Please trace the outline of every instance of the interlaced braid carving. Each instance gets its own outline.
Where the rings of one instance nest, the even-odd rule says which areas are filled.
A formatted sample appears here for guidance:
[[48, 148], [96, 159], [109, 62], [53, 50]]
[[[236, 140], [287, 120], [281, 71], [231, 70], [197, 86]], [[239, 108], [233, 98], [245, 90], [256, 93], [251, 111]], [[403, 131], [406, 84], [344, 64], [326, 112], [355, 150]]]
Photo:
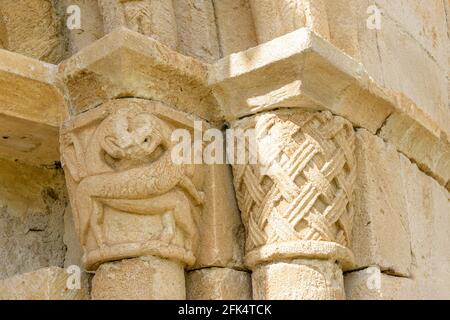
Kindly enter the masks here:
[[[265, 245], [300, 240], [325, 241], [337, 243], [347, 247], [350, 241], [353, 213], [352, 203], [353, 189], [356, 174], [354, 149], [355, 139], [353, 128], [349, 122], [328, 112], [268, 112], [267, 113], [237, 122], [235, 126], [241, 129], [255, 129], [259, 158], [259, 164], [234, 165], [233, 169], [238, 201], [247, 233], [247, 252]], [[246, 148], [247, 153], [251, 151], [247, 143]], [[261, 165], [261, 158], [266, 160]]]

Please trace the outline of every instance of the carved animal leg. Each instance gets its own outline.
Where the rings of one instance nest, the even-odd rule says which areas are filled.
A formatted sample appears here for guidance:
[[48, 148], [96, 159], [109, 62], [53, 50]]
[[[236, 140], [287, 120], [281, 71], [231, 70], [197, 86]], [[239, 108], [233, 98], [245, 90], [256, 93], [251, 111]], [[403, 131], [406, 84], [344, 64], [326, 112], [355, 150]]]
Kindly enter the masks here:
[[90, 228], [91, 228], [96, 241], [98, 246], [100, 247], [100, 249], [104, 248], [105, 244], [104, 238], [103, 235], [102, 223], [103, 217], [103, 205], [98, 201], [96, 201], [92, 199], [93, 204], [93, 208], [92, 213], [90, 219]]
[[169, 244], [172, 242], [176, 231], [176, 225], [173, 213], [175, 206], [172, 200], [169, 196], [164, 195], [146, 199], [129, 200], [125, 199], [101, 199], [102, 203], [115, 209], [136, 214], [147, 215], [162, 215], [163, 230], [158, 237], [158, 239]]
[[175, 203], [174, 214], [175, 220], [177, 224], [184, 233], [185, 235], [185, 248], [189, 251], [194, 251], [198, 245], [199, 239], [197, 226], [194, 220], [192, 211], [190, 203], [187, 197], [183, 192], [179, 191], [171, 191], [172, 197], [175, 197], [176, 201], [173, 202]]
[[81, 244], [86, 245], [87, 231], [92, 230], [93, 235], [99, 247], [103, 247], [104, 243], [101, 225], [101, 221], [103, 218], [103, 206], [99, 201], [93, 198], [96, 194], [95, 193], [100, 185], [101, 179], [96, 176], [90, 177], [83, 179], [77, 188], [76, 205], [78, 212]]
[[176, 229], [176, 224], [174, 219], [173, 212], [168, 212], [164, 214], [163, 213], [162, 220], [163, 226], [163, 230], [160, 236], [160, 240], [167, 243], [171, 244], [173, 240], [175, 235]]
[[182, 191], [172, 191], [162, 195], [147, 199], [132, 200], [120, 199], [100, 199], [103, 203], [115, 209], [136, 214], [149, 215], [153, 215], [164, 214], [168, 212], [173, 212], [173, 217], [175, 221], [175, 225], [185, 234], [185, 246], [187, 250], [193, 250], [198, 245], [198, 230], [192, 215], [189, 199], [187, 197]]
[[93, 203], [91, 198], [84, 188], [81, 183], [77, 190], [76, 196], [75, 207], [77, 214], [79, 230], [78, 229], [81, 245], [86, 246], [87, 231], [88, 233], [91, 217], [92, 207]]
[[193, 198], [196, 202], [197, 205], [202, 204], [204, 201], [204, 194], [203, 192], [199, 192], [193, 183], [190, 178], [184, 175], [181, 179], [179, 183], [180, 188], [181, 187], [189, 193]]

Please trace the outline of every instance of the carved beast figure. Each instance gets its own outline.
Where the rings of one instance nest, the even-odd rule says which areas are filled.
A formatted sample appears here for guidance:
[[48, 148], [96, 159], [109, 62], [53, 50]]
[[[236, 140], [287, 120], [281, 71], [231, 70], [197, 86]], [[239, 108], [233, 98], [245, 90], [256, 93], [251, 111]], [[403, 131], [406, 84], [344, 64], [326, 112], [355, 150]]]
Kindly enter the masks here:
[[[188, 197], [192, 198], [195, 204], [202, 204], [204, 195], [198, 191], [190, 179], [193, 173], [193, 167], [184, 165], [175, 165], [171, 159], [171, 128], [162, 120], [148, 112], [131, 108], [121, 108], [109, 116], [97, 127], [86, 151], [85, 159], [88, 166], [102, 160], [106, 166], [102, 173], [91, 175], [81, 178], [75, 194], [74, 207], [75, 218], [78, 222], [78, 230], [82, 245], [86, 245], [86, 233], [91, 230], [100, 248], [106, 245], [102, 232], [103, 214], [103, 206], [106, 205], [115, 209], [136, 214], [151, 215], [162, 215], [164, 229], [158, 239], [170, 244], [174, 237], [177, 226], [184, 233], [185, 250], [194, 251], [198, 241], [197, 227], [192, 214], [191, 201]], [[66, 161], [68, 166], [74, 168], [74, 164]]]

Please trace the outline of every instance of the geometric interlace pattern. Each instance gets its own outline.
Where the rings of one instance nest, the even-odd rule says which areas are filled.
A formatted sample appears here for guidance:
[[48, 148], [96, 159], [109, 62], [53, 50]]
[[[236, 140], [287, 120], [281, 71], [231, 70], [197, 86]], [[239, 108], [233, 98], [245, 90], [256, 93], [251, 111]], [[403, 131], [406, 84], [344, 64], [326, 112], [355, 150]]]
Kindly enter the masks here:
[[[246, 231], [246, 249], [249, 251], [268, 244], [300, 240], [326, 241], [335, 242], [348, 247], [350, 243], [353, 215], [353, 189], [356, 176], [355, 137], [352, 125], [343, 118], [334, 116], [328, 112], [285, 112], [280, 111], [266, 113], [242, 120], [236, 124], [237, 129], [254, 129], [259, 163], [250, 163], [233, 166], [234, 181], [239, 205]], [[248, 154], [256, 152], [249, 142], [244, 149]]]

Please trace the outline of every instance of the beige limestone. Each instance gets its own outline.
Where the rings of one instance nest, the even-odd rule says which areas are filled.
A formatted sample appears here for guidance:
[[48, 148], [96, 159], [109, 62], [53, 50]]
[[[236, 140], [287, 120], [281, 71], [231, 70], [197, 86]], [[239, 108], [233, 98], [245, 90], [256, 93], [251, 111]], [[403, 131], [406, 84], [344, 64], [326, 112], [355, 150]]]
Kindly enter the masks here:
[[63, 240], [66, 247], [66, 253], [64, 259], [64, 267], [68, 267], [74, 265], [81, 266], [82, 262], [83, 250], [80, 244], [77, 233], [75, 227], [74, 219], [70, 205], [69, 204], [64, 212], [64, 231]]
[[415, 293], [422, 299], [450, 299], [450, 270], [449, 266], [450, 256], [448, 249], [450, 217], [450, 194], [433, 179], [421, 172], [418, 167], [405, 157], [400, 155], [400, 168], [403, 178], [403, 188], [407, 203], [409, 228], [411, 232], [411, 246], [412, 264], [411, 277], [415, 282]]
[[24, 56], [6, 51], [0, 49], [0, 157], [13, 161], [17, 160], [26, 163], [34, 165], [51, 165], [59, 160], [58, 128], [64, 104], [63, 97], [56, 87], [57, 83], [57, 67]]
[[0, 25], [2, 25], [0, 32], [3, 45], [8, 50], [51, 63], [57, 63], [61, 60], [63, 53], [63, 46], [60, 34], [60, 27], [52, 1], [48, 0], [3, 0], [0, 4]]
[[448, 5], [448, 1], [430, 0], [425, 6], [420, 0], [402, 1], [376, 0], [375, 3], [385, 12], [384, 19], [391, 19], [402, 26], [421, 46], [427, 50], [436, 62], [437, 62], [446, 70], [448, 63], [449, 52], [448, 29], [448, 20], [444, 6]]
[[94, 44], [82, 50], [59, 66], [60, 73], [67, 88], [67, 97], [70, 101], [70, 113], [74, 115], [92, 108], [110, 99], [125, 97], [133, 97], [161, 101], [187, 113], [193, 113], [206, 119], [216, 121], [221, 118], [221, 114], [207, 84], [207, 66], [199, 61], [172, 51], [155, 40], [125, 29], [114, 31]]
[[220, 53], [217, 28], [216, 28], [214, 7], [212, 0], [197, 0], [193, 1], [177, 0], [172, 0], [178, 27], [178, 45], [177, 49], [180, 53], [197, 58], [206, 62], [212, 62], [220, 58]]
[[244, 271], [240, 271], [227, 268], [207, 268], [203, 269], [197, 270], [188, 273], [186, 279], [187, 300], [252, 300], [251, 281], [251, 275]]
[[215, 165], [208, 165], [205, 180], [204, 193], [205, 191], [205, 203], [203, 213], [199, 222], [200, 236], [200, 244], [194, 269], [209, 267], [243, 268], [244, 243], [245, 241], [244, 229], [240, 218], [240, 214], [235, 197], [232, 181], [232, 173], [229, 165], [221, 164]]
[[105, 263], [97, 270], [92, 282], [92, 290], [91, 295], [93, 300], [182, 300], [186, 299], [185, 276], [183, 266], [179, 263], [155, 257], [148, 256], [136, 259], [124, 260], [119, 262]]
[[[221, 0], [213, 0], [215, 12], [218, 36], [219, 37], [221, 52], [221, 57], [242, 51], [248, 49], [257, 45], [257, 43], [254, 22], [250, 6], [249, 0], [229, 0], [225, 1]], [[239, 29], [239, 33], [235, 31]]]
[[68, 58], [72, 55], [101, 38], [104, 34], [103, 25], [103, 21], [100, 13], [100, 9], [97, 0], [61, 0], [56, 2], [58, 6], [57, 5], [58, 12], [60, 16], [66, 24], [71, 14], [66, 11], [71, 6], [78, 6], [80, 9], [80, 19], [81, 24], [80, 29], [76, 28], [75, 29], [63, 28], [63, 35], [66, 39], [67, 52], [65, 58]]
[[54, 127], [58, 127], [62, 118], [61, 114], [64, 105], [64, 101], [60, 91], [58, 90], [57, 67], [53, 65], [0, 49], [0, 86], [2, 89], [0, 92], [0, 107], [1, 113], [7, 115], [48, 125]]
[[233, 164], [234, 182], [243, 222], [247, 230], [245, 263], [251, 268], [259, 264], [281, 259], [308, 258], [337, 259], [345, 269], [352, 265], [352, 253], [346, 248], [350, 245], [353, 214], [353, 191], [356, 174], [356, 160], [354, 155], [355, 139], [353, 129], [349, 123], [342, 118], [333, 116], [328, 112], [286, 111], [268, 112], [238, 121], [233, 124], [233, 128], [244, 130], [255, 129], [255, 136], [252, 142], [257, 149], [253, 151], [247, 148], [246, 153], [259, 152], [259, 163]]
[[6, 26], [5, 24], [4, 17], [2, 16], [0, 16], [0, 49], [4, 49], [6, 48], [8, 43], [6, 42], [8, 41], [7, 36]]
[[83, 264], [86, 268], [95, 270], [100, 264], [109, 261], [148, 255], [154, 255], [173, 260], [191, 266], [195, 263], [199, 240], [198, 224], [205, 198], [202, 191], [203, 181], [203, 170], [201, 166], [173, 163], [172, 156], [174, 144], [171, 139], [172, 131], [176, 128], [192, 130], [194, 126], [194, 118], [168, 108], [161, 103], [132, 99], [120, 99], [103, 105], [67, 122], [61, 138], [63, 166], [65, 170], [74, 217], [75, 228], [84, 251]]
[[[347, 273], [346, 278], [346, 290], [349, 298], [354, 299], [448, 299], [450, 271], [448, 264], [450, 258], [445, 245], [448, 241], [448, 227], [450, 223], [450, 213], [449, 193], [436, 181], [419, 170], [417, 166], [404, 156], [395, 152], [393, 148], [380, 139], [362, 131], [358, 131], [357, 136], [358, 164], [362, 174], [358, 179], [357, 187], [355, 191], [357, 195], [353, 248], [359, 268], [370, 267], [365, 270]], [[377, 214], [378, 209], [387, 210], [383, 215]], [[362, 181], [365, 187], [360, 188]], [[365, 284], [368, 280], [370, 288]], [[377, 283], [382, 286], [373, 287]], [[372, 211], [372, 216], [366, 215]]]
[[88, 284], [87, 276], [81, 273], [80, 285], [79, 289], [70, 287], [71, 275], [63, 269], [55, 267], [51, 267], [20, 275], [0, 281], [0, 300], [85, 300], [89, 299]]
[[[108, 244], [99, 250], [106, 256], [92, 258], [91, 270], [105, 262], [99, 269], [97, 285], [99, 298], [127, 298], [127, 284], [133, 293], [145, 291], [148, 299], [157, 298], [162, 279], [174, 279], [177, 293], [184, 293], [183, 268], [189, 272], [188, 283], [198, 297], [224, 297], [230, 292], [213, 279], [248, 279], [246, 266], [252, 268], [255, 297], [343, 298], [342, 269], [351, 271], [346, 274], [346, 291], [350, 299], [449, 298], [450, 273], [448, 247], [450, 172], [450, 49], [450, 1], [435, 0], [199, 0], [0, 0], [0, 50], [0, 75], [0, 159], [0, 181], [0, 225], [5, 234], [0, 237], [0, 278], [51, 266], [82, 265], [82, 250], [77, 212], [65, 206], [65, 194], [58, 168], [60, 141], [65, 161], [68, 141], [71, 173], [88, 168], [119, 172], [133, 170], [139, 172], [138, 158], [152, 151], [123, 141], [139, 140], [135, 131], [125, 133], [125, 117], [138, 132], [148, 133], [149, 127], [140, 123], [159, 122], [154, 116], [172, 128], [192, 128], [192, 120], [202, 118], [205, 127], [222, 128], [246, 122], [254, 116], [263, 117], [274, 114], [331, 112], [333, 119], [345, 118], [357, 131], [355, 152], [351, 142], [332, 139], [333, 143], [358, 159], [352, 171], [357, 173], [355, 200], [347, 193], [348, 202], [356, 205], [353, 233], [349, 221], [331, 223], [331, 233], [340, 228], [349, 229], [345, 247], [332, 241], [303, 241], [309, 226], [301, 225], [294, 232], [273, 215], [259, 221], [269, 236], [266, 245], [250, 251], [258, 231], [245, 217], [258, 203], [273, 204], [279, 214], [290, 212], [280, 203], [259, 198], [272, 182], [263, 166], [254, 166], [253, 175], [235, 178], [241, 184], [236, 187], [247, 233], [240, 221], [229, 170], [227, 165], [198, 166], [192, 178], [205, 199], [195, 210], [185, 204], [197, 196], [157, 195], [158, 201], [125, 203], [124, 199], [99, 199], [92, 195], [105, 192], [96, 186], [112, 186], [98, 178], [91, 186], [87, 181], [79, 191], [90, 197], [81, 207], [94, 203], [93, 215], [105, 212], [105, 220], [93, 221], [87, 235], [90, 254], [102, 240], [95, 228], [102, 224]], [[105, 169], [90, 153], [99, 134], [122, 132], [119, 143], [127, 152], [110, 143]], [[326, 126], [309, 128], [306, 124], [301, 134], [310, 135], [320, 151], [329, 143]], [[82, 22], [80, 31], [65, 28], [68, 4], [80, 5]], [[166, 209], [176, 203], [186, 209], [173, 220], [167, 214], [137, 215], [160, 204]], [[382, 10], [380, 30], [367, 28], [368, 8], [373, 4]], [[149, 250], [149, 243], [141, 244], [148, 236], [174, 240], [168, 249]], [[282, 126], [269, 134], [261, 128], [262, 139], [282, 141], [292, 132]], [[369, 291], [364, 283], [373, 278], [365, 273], [371, 265], [381, 276], [381, 287]], [[292, 183], [285, 177], [281, 179], [285, 196], [296, 186], [303, 186], [306, 170]], [[322, 236], [328, 232], [320, 219], [312, 221], [307, 209], [304, 217]], [[342, 187], [349, 167], [345, 165], [338, 177], [328, 182], [333, 187]], [[190, 254], [174, 250], [197, 238], [198, 244]], [[67, 173], [68, 190], [73, 200], [78, 182]], [[160, 267], [152, 289], [147, 287], [150, 269]], [[109, 112], [123, 103], [132, 106], [124, 115]], [[289, 152], [279, 162], [306, 159]], [[148, 260], [118, 260], [154, 254], [159, 257]], [[108, 281], [112, 265], [117, 265], [117, 281]], [[37, 289], [21, 283], [21, 293], [35, 293]], [[102, 209], [105, 201], [127, 210]], [[311, 210], [322, 211], [326, 193]], [[296, 116], [282, 122], [301, 127]], [[323, 187], [325, 180], [314, 174], [309, 177]], [[351, 265], [349, 247], [355, 252], [357, 265]], [[293, 146], [304, 138], [300, 133], [290, 140]], [[62, 139], [58, 141], [58, 131], [63, 119]], [[129, 281], [128, 272], [136, 275], [136, 281]], [[164, 297], [175, 297], [170, 287]], [[327, 156], [323, 163], [333, 163], [333, 157]], [[121, 193], [134, 189], [128, 184]], [[317, 281], [316, 269], [324, 280]], [[345, 216], [352, 217], [350, 205]], [[172, 170], [162, 170], [166, 178]], [[145, 108], [144, 116], [135, 113]]]
[[125, 27], [142, 34], [153, 38], [174, 49], [177, 47], [178, 42], [177, 27], [174, 8], [171, 0], [97, 0], [102, 14], [105, 33], [109, 33], [115, 29]]
[[347, 300], [409, 300], [420, 299], [420, 295], [416, 290], [413, 280], [406, 278], [389, 275], [382, 273], [378, 267], [369, 267], [369, 268], [349, 273], [345, 275], [345, 289]]
[[357, 266], [355, 268], [359, 269], [373, 265], [378, 265], [383, 271], [404, 276], [409, 276], [412, 261], [411, 254], [411, 241], [408, 220], [407, 198], [404, 197], [403, 178], [399, 169], [400, 165], [400, 158], [395, 148], [365, 130], [360, 129], [356, 135], [358, 177], [355, 192], [355, 226], [353, 230], [353, 242], [352, 249], [355, 255]]
[[[245, 116], [254, 113], [280, 108], [328, 109], [334, 113], [346, 117], [355, 125], [367, 128], [375, 133], [382, 125], [385, 120], [393, 111], [393, 107], [374, 87], [361, 65], [313, 33], [309, 29], [303, 28], [246, 51], [222, 59], [215, 63], [210, 71], [210, 83], [214, 90], [214, 94], [224, 110], [225, 117], [229, 120]], [[287, 47], [285, 43], [293, 43]]]
[[63, 175], [61, 170], [51, 169], [42, 169], [0, 159], [0, 280], [19, 274], [51, 266], [58, 266], [62, 267], [64, 262], [65, 248], [63, 241], [63, 212], [67, 202]]
[[329, 30], [327, 18], [325, 10], [327, 1], [321, 0], [250, 0], [252, 10], [255, 22], [257, 35], [259, 43], [263, 43], [291, 32], [303, 27], [309, 27], [319, 31], [320, 34], [327, 38], [329, 37]]
[[[429, 103], [423, 100], [424, 105], [418, 105], [417, 102], [406, 96], [402, 89], [396, 88], [397, 91], [386, 89], [382, 83], [374, 81], [359, 63], [307, 29], [300, 29], [254, 48], [230, 56], [220, 60], [211, 67], [209, 80], [215, 95], [223, 110], [226, 118], [230, 120], [256, 113], [281, 108], [327, 109], [350, 120], [355, 126], [364, 128], [374, 133], [382, 129], [385, 138], [395, 145], [398, 151], [404, 152], [408, 157], [419, 163], [445, 186], [448, 182], [448, 152], [450, 152], [450, 138], [448, 125], [450, 113], [441, 108], [444, 112], [434, 113], [427, 109]], [[422, 143], [416, 144], [417, 136], [412, 129], [395, 131], [396, 126], [413, 128], [417, 127], [416, 131], [420, 131], [420, 138], [430, 143], [433, 151], [429, 152]], [[420, 80], [428, 86], [437, 80], [440, 86], [444, 79]], [[432, 72], [432, 67], [423, 66], [425, 74]], [[411, 59], [407, 68], [416, 63]], [[441, 106], [438, 98], [433, 105]], [[287, 49], [284, 43], [294, 43]], [[393, 119], [402, 118], [400, 124]], [[385, 124], [390, 128], [383, 131]], [[411, 75], [408, 79], [418, 78]]]
[[[314, 0], [254, 0], [252, 6], [259, 42], [263, 43], [303, 27], [308, 27], [343, 51], [364, 64], [370, 75], [374, 77], [378, 83], [392, 90], [404, 93], [418, 105], [436, 122], [445, 128], [450, 119], [448, 108], [448, 85], [445, 78], [448, 74], [449, 44], [447, 31], [448, 24], [444, 7], [445, 1], [433, 0], [426, 6], [418, 0], [410, 1], [366, 0], [336, 0], [332, 1]], [[370, 17], [368, 9], [375, 5], [381, 11], [381, 30], [367, 28], [367, 21]]]
[[289, 261], [277, 262], [259, 266], [252, 272], [253, 292], [253, 298], [256, 300], [344, 300], [345, 298], [342, 270], [334, 261], [320, 260], [295, 260]]
[[[254, 299], [344, 299], [342, 269], [350, 269], [353, 264], [353, 256], [350, 250], [353, 213], [353, 189], [356, 176], [355, 139], [353, 128], [349, 122], [328, 112], [308, 112], [296, 110], [283, 110], [267, 112], [234, 122], [231, 128], [242, 130], [240, 137], [244, 135], [245, 130], [255, 130], [255, 135], [245, 147], [244, 152], [248, 157], [252, 154], [257, 154], [259, 163], [247, 158], [245, 164], [233, 159], [234, 184], [243, 222], [246, 228], [245, 264], [252, 270]], [[291, 284], [298, 283], [298, 287]]]
[[[448, 105], [449, 101], [448, 96], [448, 87], [446, 82], [447, 71], [431, 58], [429, 52], [425, 51], [421, 45], [414, 39], [402, 32], [395, 23], [385, 18], [382, 27], [378, 34], [379, 40], [378, 45], [380, 52], [380, 58], [382, 62], [383, 78], [384, 86], [394, 91], [401, 92], [412, 100], [424, 112], [448, 134], [450, 133], [448, 126], [450, 122], [450, 113]], [[400, 46], [403, 50], [397, 50]], [[410, 68], [413, 64], [414, 68]]]
[[450, 182], [450, 143], [444, 136], [440, 137], [431, 134], [416, 122], [404, 115], [398, 114], [394, 114], [387, 120], [380, 133], [380, 136], [387, 141], [397, 146], [398, 150], [404, 154], [410, 156], [420, 167], [423, 170], [431, 175], [444, 186]]

